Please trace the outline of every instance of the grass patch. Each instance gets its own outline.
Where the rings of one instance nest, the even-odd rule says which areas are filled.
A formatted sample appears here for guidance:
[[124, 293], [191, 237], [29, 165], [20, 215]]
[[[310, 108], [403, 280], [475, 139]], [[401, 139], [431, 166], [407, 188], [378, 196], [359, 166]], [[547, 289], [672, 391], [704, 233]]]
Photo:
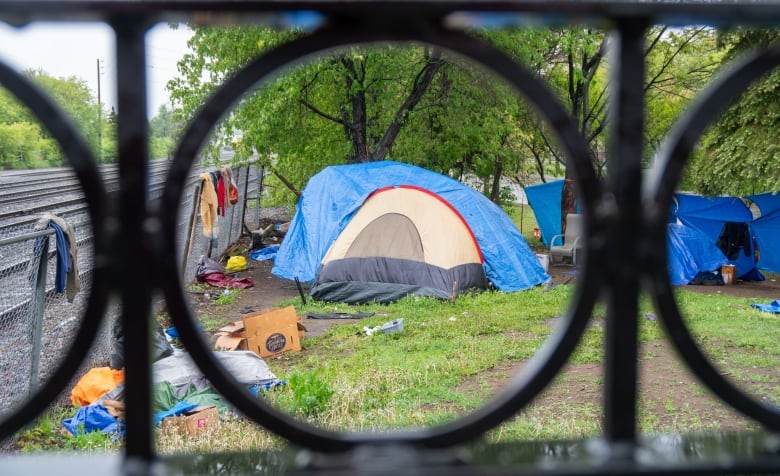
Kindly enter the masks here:
[[44, 412], [31, 427], [18, 433], [13, 445], [22, 453], [34, 453], [46, 451], [79, 452], [98, 452], [114, 450], [120, 447], [120, 443], [109, 435], [99, 432], [84, 433], [72, 436], [62, 425], [63, 420], [72, 417], [76, 410], [72, 407], [55, 407]]
[[[489, 292], [458, 297], [454, 302], [414, 297], [391, 304], [346, 305], [311, 302], [303, 306], [298, 298], [282, 302], [278, 306], [294, 305], [298, 314], [336, 312], [373, 312], [374, 316], [351, 323], [330, 327], [323, 335], [303, 340], [303, 351], [266, 361], [273, 372], [289, 384], [260, 395], [274, 406], [312, 424], [328, 429], [364, 431], [416, 428], [444, 423], [477, 409], [509, 383], [519, 368], [538, 352], [563, 317], [575, 288], [564, 284], [547, 291], [542, 287], [518, 293]], [[755, 397], [770, 402], [780, 402], [776, 370], [780, 361], [780, 317], [750, 309], [752, 300], [700, 294], [678, 289], [676, 298], [690, 329], [704, 351], [732, 380], [750, 389]], [[602, 415], [599, 392], [605, 380], [595, 373], [574, 378], [558, 375], [549, 389], [512, 419], [485, 435], [488, 441], [500, 442], [517, 440], [581, 438], [601, 433]], [[228, 417], [217, 434], [187, 440], [156, 432], [156, 442], [160, 453], [271, 450], [284, 443], [255, 424], [238, 417]], [[680, 431], [717, 430], [726, 410], [714, 409], [704, 417], [696, 408], [672, 399], [677, 389], [668, 388], [640, 408], [638, 423], [643, 431]], [[91, 447], [111, 450], [116, 444], [104, 438], [92, 443], [56, 434], [59, 420], [73, 415], [63, 411], [43, 417], [33, 429], [20, 434], [16, 445], [25, 450], [63, 448], [80, 450]], [[605, 308], [600, 304], [568, 365], [574, 368], [599, 367], [604, 360]], [[639, 342], [654, 344], [665, 338], [661, 323], [648, 299], [641, 299], [639, 317]], [[362, 328], [377, 326], [397, 318], [404, 318], [403, 333], [366, 335]], [[199, 321], [204, 330], [213, 330], [223, 321], [201, 314]], [[701, 388], [684, 389], [693, 397], [702, 398]], [[585, 385], [595, 398], [579, 398]], [[639, 355], [654, 362], [652, 350]]]

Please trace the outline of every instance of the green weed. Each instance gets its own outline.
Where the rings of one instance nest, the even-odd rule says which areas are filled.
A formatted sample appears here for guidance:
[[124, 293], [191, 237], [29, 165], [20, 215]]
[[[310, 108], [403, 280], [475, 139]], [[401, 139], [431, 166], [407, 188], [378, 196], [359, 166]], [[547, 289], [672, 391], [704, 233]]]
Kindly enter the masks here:
[[326, 410], [332, 397], [335, 392], [327, 382], [319, 378], [315, 372], [310, 371], [298, 373], [292, 373], [288, 378], [288, 386], [292, 394], [289, 403], [288, 411], [292, 414], [307, 417], [312, 417], [322, 413]]
[[73, 407], [56, 407], [47, 411], [39, 418], [34, 426], [20, 432], [15, 441], [15, 446], [22, 452], [28, 453], [46, 451], [105, 451], [117, 448], [121, 444], [112, 440], [110, 435], [100, 432], [82, 433], [74, 436], [62, 425], [62, 421], [73, 416], [76, 411]]
[[230, 290], [226, 289], [214, 300], [215, 304], [220, 305], [229, 305], [233, 304], [236, 300], [239, 294], [239, 290]]

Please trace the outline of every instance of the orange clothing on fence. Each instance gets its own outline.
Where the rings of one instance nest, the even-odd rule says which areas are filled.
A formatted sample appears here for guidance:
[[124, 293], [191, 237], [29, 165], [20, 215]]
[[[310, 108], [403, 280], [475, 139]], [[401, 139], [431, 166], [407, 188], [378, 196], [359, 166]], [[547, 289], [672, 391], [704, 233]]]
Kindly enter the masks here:
[[123, 370], [115, 370], [108, 367], [91, 368], [78, 382], [71, 392], [71, 399], [73, 404], [77, 406], [83, 406], [92, 404], [107, 392], [113, 389], [120, 383], [124, 381], [124, 374]]
[[200, 175], [202, 182], [201, 186], [200, 207], [200, 211], [202, 223], [202, 231], [204, 236], [208, 238], [214, 238], [218, 237], [217, 216], [218, 202], [218, 198], [215, 190], [215, 186], [209, 173], [204, 173]]

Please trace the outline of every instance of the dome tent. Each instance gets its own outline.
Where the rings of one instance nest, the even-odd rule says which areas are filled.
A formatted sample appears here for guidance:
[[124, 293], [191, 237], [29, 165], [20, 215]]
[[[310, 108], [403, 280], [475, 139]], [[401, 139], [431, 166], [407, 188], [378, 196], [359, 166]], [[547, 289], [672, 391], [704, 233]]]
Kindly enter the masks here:
[[485, 288], [490, 284], [500, 291], [509, 292], [527, 289], [546, 282], [550, 279], [514, 224], [502, 209], [475, 190], [446, 176], [411, 165], [389, 161], [352, 165], [331, 166], [312, 177], [301, 195], [294, 218], [277, 254], [272, 272], [279, 277], [313, 283], [310, 293], [314, 299], [343, 302], [389, 302], [411, 294], [446, 298], [473, 288]]

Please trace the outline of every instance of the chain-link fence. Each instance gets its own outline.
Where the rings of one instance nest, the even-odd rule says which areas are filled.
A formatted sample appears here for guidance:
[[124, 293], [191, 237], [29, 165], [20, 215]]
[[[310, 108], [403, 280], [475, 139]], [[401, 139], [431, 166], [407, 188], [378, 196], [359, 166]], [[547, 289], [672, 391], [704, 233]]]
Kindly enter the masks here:
[[200, 211], [200, 196], [202, 183], [199, 177], [193, 178], [180, 208], [179, 234], [177, 243], [182, 257], [184, 282], [191, 282], [195, 277], [198, 262], [201, 256], [206, 256], [216, 260], [223, 255], [228, 248], [243, 236], [256, 229], [260, 214], [260, 196], [262, 185], [263, 168], [252, 164], [232, 170], [234, 182], [238, 189], [238, 200], [235, 205], [226, 207], [223, 212], [219, 211], [216, 225], [218, 231], [216, 240], [212, 240], [204, 235], [203, 224]]
[[[86, 207], [69, 205], [65, 210], [52, 201], [50, 209], [39, 213], [0, 220], [0, 416], [8, 413], [25, 400], [34, 388], [47, 380], [72, 344], [86, 308], [88, 294], [92, 284], [92, 264], [93, 260], [92, 233]], [[263, 170], [255, 164], [233, 170], [234, 181], [238, 189], [238, 200], [235, 205], [226, 208], [224, 216], [219, 217], [220, 234], [215, 244], [205, 237], [200, 212], [200, 181], [197, 173], [193, 173], [179, 209], [178, 245], [183, 267], [184, 283], [194, 280], [198, 259], [204, 255], [216, 258], [246, 233], [257, 228]], [[113, 348], [110, 327], [118, 319], [118, 307], [112, 307], [107, 312], [100, 331], [83, 367], [84, 372], [91, 367], [106, 366]], [[50, 227], [49, 223], [70, 225], [75, 245], [75, 260], [80, 292], [72, 293], [74, 279], [63, 275], [64, 268], [58, 270], [58, 261], [70, 252], [66, 232], [58, 238], [56, 227]], [[150, 200], [159, 197], [165, 180], [161, 179], [150, 187]], [[60, 403], [70, 402], [69, 393], [60, 396]], [[160, 170], [160, 177], [164, 177], [164, 170]]]

